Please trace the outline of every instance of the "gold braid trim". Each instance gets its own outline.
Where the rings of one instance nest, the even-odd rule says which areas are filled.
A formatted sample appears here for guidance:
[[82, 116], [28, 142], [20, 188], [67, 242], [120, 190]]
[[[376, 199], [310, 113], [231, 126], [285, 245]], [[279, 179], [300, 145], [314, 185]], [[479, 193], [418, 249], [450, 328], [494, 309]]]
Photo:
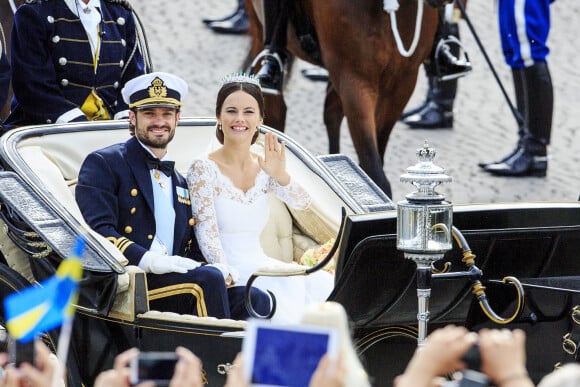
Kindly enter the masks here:
[[111, 241], [120, 251], [123, 255], [125, 251], [131, 244], [135, 243], [134, 242], [125, 237], [118, 238], [112, 237], [107, 237], [107, 240]]
[[182, 294], [191, 294], [196, 300], [196, 306], [199, 317], [208, 317], [204, 296], [203, 289], [198, 285], [194, 283], [184, 283], [153, 289], [148, 291], [148, 298], [151, 300], [156, 300]]

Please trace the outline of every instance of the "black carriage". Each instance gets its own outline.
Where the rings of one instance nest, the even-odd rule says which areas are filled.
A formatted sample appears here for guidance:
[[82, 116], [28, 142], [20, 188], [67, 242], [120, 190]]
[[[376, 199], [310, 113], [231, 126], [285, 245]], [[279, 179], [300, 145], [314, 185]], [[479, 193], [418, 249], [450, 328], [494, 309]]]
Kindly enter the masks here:
[[[203, 360], [205, 379], [209, 385], [223, 385], [226, 372], [240, 348], [246, 322], [176, 314], [148, 309], [146, 275], [136, 267], [131, 267], [110, 242], [90, 230], [84, 222], [74, 200], [74, 189], [80, 163], [91, 150], [128, 139], [127, 121], [30, 127], [13, 130], [2, 137], [0, 153], [5, 171], [1, 172], [0, 297], [50, 277], [59, 263], [67, 255], [80, 234], [87, 240], [87, 251], [83, 259], [84, 271], [67, 368], [69, 385], [91, 385], [99, 372], [111, 366], [115, 355], [134, 345], [144, 351], [167, 351], [184, 344]], [[262, 239], [266, 253], [286, 261], [296, 261], [305, 250], [337, 237], [335, 288], [328, 299], [342, 303], [351, 318], [357, 348], [377, 386], [390, 385], [393, 376], [402, 370], [416, 346], [417, 307], [414, 264], [396, 249], [396, 207], [349, 158], [340, 155], [315, 157], [282, 133], [277, 133], [288, 143], [288, 165], [292, 174], [314, 196], [313, 205], [306, 211], [291, 211], [274, 199], [271, 203], [271, 218]], [[476, 264], [484, 273], [478, 279], [484, 284], [491, 307], [500, 315], [513, 315], [517, 298], [514, 288], [500, 281], [508, 275], [517, 277], [525, 289], [525, 306], [507, 326], [524, 328], [528, 334], [530, 374], [537, 380], [558, 362], [576, 360], [571, 343], [579, 339], [576, 332], [579, 265], [575, 263], [577, 248], [580, 244], [580, 203], [519, 203], [513, 204], [455, 206], [453, 223], [462, 233], [476, 255]], [[432, 291], [430, 329], [449, 323], [464, 325], [472, 329], [493, 325], [472, 294], [472, 280], [468, 278], [442, 279], [434, 278]], [[170, 148], [178, 169], [185, 172], [191, 159], [215, 146], [215, 119], [183, 119]], [[450, 263], [452, 271], [464, 270], [461, 248], [456, 247], [442, 260]], [[44, 339], [54, 350], [58, 331], [45, 333]], [[434, 270], [444, 270], [438, 262]], [[567, 333], [567, 345], [561, 346]]]

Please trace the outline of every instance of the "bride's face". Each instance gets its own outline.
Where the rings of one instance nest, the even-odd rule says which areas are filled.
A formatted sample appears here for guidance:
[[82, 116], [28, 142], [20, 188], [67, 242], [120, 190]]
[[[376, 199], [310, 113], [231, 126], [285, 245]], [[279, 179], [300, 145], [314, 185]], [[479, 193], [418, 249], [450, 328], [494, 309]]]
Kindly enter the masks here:
[[250, 143], [254, 134], [263, 121], [260, 111], [258, 103], [254, 97], [242, 90], [238, 90], [230, 95], [225, 99], [218, 119], [221, 125], [224, 136], [224, 143], [230, 141], [241, 142], [241, 141]]

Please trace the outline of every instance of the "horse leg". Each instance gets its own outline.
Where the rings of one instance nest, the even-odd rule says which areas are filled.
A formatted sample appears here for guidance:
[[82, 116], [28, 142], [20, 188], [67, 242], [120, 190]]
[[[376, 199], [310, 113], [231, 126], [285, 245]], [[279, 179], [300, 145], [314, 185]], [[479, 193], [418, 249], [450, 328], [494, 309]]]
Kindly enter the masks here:
[[285, 121], [287, 110], [287, 106], [283, 97], [283, 93], [277, 94], [264, 93], [265, 114], [264, 119], [264, 124], [278, 130], [283, 132], [285, 128]]
[[329, 144], [329, 154], [335, 154], [340, 152], [340, 128], [344, 115], [340, 98], [333, 86], [331, 81], [328, 81], [327, 86], [326, 95], [324, 103], [324, 122], [326, 127]]
[[383, 161], [379, 151], [377, 139], [377, 130], [374, 112], [376, 108], [378, 100], [378, 92], [373, 87], [356, 84], [345, 85], [346, 90], [360, 90], [361, 92], [355, 95], [351, 93], [340, 93], [344, 113], [347, 118], [348, 125], [350, 133], [359, 161], [360, 166], [379, 187], [384, 191], [387, 196], [391, 197], [392, 193], [390, 184], [383, 170]]
[[249, 26], [248, 34], [250, 35], [251, 44], [250, 49], [244, 60], [242, 68], [249, 72], [249, 70], [253, 60], [264, 48], [263, 37], [263, 27], [259, 16], [260, 8], [255, 7], [261, 7], [261, 1], [257, 1], [255, 6], [253, 0], [246, 0], [245, 3], [246, 12], [248, 16]]

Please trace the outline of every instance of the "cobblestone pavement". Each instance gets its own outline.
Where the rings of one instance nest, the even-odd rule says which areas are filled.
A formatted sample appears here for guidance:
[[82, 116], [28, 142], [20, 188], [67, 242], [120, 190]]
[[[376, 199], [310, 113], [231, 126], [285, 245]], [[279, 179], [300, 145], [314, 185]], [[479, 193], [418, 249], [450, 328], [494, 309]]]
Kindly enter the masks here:
[[[436, 164], [445, 168], [454, 181], [438, 190], [454, 203], [477, 203], [523, 201], [577, 200], [580, 192], [580, 70], [579, 41], [575, 39], [580, 18], [580, 2], [559, 0], [552, 4], [552, 27], [549, 43], [552, 52], [548, 58], [555, 91], [552, 143], [549, 149], [549, 169], [547, 178], [512, 178], [492, 177], [479, 169], [476, 162], [494, 160], [511, 151], [517, 140], [515, 121], [465, 21], [460, 22], [461, 35], [474, 67], [473, 73], [460, 81], [455, 107], [455, 124], [453, 130], [410, 130], [403, 124], [396, 125], [391, 136], [385, 156], [385, 171], [393, 187], [393, 197], [395, 201], [402, 199], [414, 187], [399, 182], [399, 177], [407, 167], [416, 162], [415, 150], [426, 138], [437, 151]], [[184, 116], [214, 116], [215, 97], [223, 75], [240, 69], [250, 45], [249, 36], [223, 35], [214, 33], [201, 23], [202, 16], [222, 16], [232, 11], [236, 1], [173, 0], [132, 2], [144, 24], [151, 50], [155, 70], [173, 72], [185, 78], [190, 87], [190, 94], [185, 103]], [[314, 154], [327, 154], [328, 143], [322, 119], [322, 111], [325, 83], [308, 81], [301, 76], [300, 70], [311, 65], [299, 61], [294, 68], [285, 93], [288, 110], [286, 132]], [[469, 1], [468, 13], [509, 95], [513, 95], [511, 73], [500, 52], [495, 1]], [[417, 86], [408, 106], [414, 106], [423, 100], [426, 90], [424, 74], [421, 69]], [[343, 124], [341, 143], [342, 152], [357, 160], [345, 123]]]

